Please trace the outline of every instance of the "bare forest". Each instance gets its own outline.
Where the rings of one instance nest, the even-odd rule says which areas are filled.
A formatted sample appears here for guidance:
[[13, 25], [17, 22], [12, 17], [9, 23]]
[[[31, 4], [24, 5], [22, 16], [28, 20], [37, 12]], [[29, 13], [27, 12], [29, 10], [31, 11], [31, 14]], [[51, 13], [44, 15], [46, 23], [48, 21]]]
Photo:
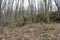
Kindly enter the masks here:
[[0, 0], [0, 40], [60, 40], [60, 0]]

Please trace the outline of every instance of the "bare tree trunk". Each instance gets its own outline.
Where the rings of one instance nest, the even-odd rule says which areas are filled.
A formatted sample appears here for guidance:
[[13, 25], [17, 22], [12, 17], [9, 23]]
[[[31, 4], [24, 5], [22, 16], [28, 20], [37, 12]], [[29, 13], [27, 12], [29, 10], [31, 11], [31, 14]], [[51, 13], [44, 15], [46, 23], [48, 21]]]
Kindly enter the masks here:
[[56, 1], [54, 0], [56, 5], [58, 9], [57, 15], [58, 13], [58, 19], [60, 19], [60, 6], [59, 8], [60, 4], [59, 6], [57, 2], [56, 3], [57, 0]]
[[0, 35], [3, 31], [3, 29], [2, 18], [1, 6], [2, 0], [0, 0]]
[[49, 6], [49, 2], [48, 4], [46, 3], [50, 0], [45, 0], [45, 14], [47, 15], [45, 15], [47, 19], [48, 24], [49, 22], [49, 12], [48, 14]]
[[14, 20], [13, 10], [13, 6], [14, 0], [13, 0], [11, 4], [11, 11], [10, 12], [11, 14], [10, 19], [11, 17], [11, 22], [15, 21]]
[[58, 9], [58, 11], [60, 11], [60, 7], [58, 5], [56, 1], [55, 2], [55, 3]]
[[15, 10], [14, 19], [17, 19], [18, 17], [18, 8], [19, 0], [18, 1], [18, 3], [16, 3], [16, 9]]
[[50, 5], [49, 7], [50, 3], [50, 0], [46, 1], [49, 3], [45, 5], [47, 5], [46, 11], [47, 9], [47, 16], [46, 14], [47, 18], [47, 19], [48, 24], [50, 20], [49, 17], [49, 12], [48, 14], [49, 10]]
[[28, 0], [29, 5], [29, 9], [30, 19], [31, 24], [33, 20], [32, 15], [33, 17], [33, 1], [32, 0]]
[[31, 19], [31, 14], [30, 16], [31, 8], [31, 0], [28, 0], [29, 6], [29, 11], [30, 23], [32, 22]]

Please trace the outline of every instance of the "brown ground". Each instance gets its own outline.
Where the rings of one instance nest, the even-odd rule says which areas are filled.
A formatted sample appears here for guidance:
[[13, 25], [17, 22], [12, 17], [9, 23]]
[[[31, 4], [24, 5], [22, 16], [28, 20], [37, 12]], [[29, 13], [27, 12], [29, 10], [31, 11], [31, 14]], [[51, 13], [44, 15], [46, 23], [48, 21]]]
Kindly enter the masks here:
[[[43, 40], [42, 35], [44, 33], [43, 28], [44, 26], [53, 27], [56, 29], [54, 31], [51, 35], [50, 33], [51, 37], [50, 39], [50, 37], [47, 39], [45, 40], [60, 40], [60, 23], [53, 23], [49, 24], [41, 23], [43, 24], [37, 23], [33, 23], [31, 24], [27, 24], [22, 27], [10, 27], [12, 26], [8, 27], [5, 27], [4, 29], [4, 33], [2, 34], [0, 34], [0, 38], [3, 40]], [[52, 34], [56, 33], [56, 35], [54, 35]], [[54, 37], [54, 38], [53, 39], [53, 37]]]

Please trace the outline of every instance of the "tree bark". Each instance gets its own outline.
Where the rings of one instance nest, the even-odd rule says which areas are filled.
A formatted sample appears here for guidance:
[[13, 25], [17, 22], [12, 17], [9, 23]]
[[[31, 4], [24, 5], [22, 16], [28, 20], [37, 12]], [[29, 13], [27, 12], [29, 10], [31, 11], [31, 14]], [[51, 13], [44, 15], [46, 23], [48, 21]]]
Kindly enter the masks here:
[[2, 30], [3, 28], [2, 21], [2, 17], [1, 6], [2, 0], [0, 0], [0, 34], [4, 31]]

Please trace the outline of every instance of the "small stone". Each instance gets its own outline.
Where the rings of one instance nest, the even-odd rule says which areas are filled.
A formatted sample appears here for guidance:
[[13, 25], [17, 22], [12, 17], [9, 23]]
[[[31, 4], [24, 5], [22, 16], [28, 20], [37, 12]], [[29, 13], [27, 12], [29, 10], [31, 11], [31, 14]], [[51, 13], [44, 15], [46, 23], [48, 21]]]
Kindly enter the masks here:
[[52, 37], [55, 35], [51, 34]]
[[60, 34], [57, 35], [60, 36]]
[[4, 40], [6, 39], [1, 39]]
[[50, 40], [52, 39], [50, 38], [49, 38]]

